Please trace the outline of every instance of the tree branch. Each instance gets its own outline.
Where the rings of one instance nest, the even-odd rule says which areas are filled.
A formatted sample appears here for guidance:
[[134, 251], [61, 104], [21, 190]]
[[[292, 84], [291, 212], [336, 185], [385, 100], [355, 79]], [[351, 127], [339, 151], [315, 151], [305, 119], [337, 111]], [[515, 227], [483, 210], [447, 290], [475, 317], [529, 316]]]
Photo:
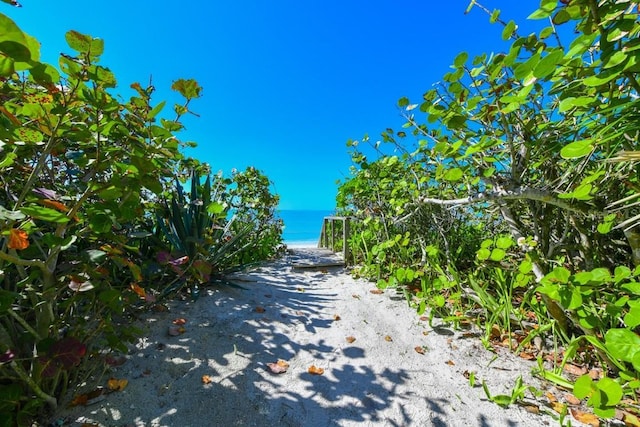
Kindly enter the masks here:
[[568, 211], [583, 214], [593, 213], [591, 210], [585, 207], [573, 205], [567, 201], [558, 198], [546, 191], [525, 186], [512, 190], [500, 189], [490, 192], [481, 192], [467, 197], [455, 199], [441, 199], [425, 197], [419, 197], [418, 203], [436, 204], [446, 206], [471, 204], [485, 202], [492, 202], [504, 200], [531, 200], [553, 205]]

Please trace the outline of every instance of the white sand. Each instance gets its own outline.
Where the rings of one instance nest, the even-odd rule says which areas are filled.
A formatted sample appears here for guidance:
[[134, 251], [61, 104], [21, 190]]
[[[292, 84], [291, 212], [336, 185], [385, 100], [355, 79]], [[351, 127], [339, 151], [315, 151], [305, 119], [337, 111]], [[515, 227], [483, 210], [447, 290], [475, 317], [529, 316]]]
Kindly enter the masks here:
[[[447, 327], [431, 328], [393, 290], [381, 295], [369, 293], [375, 287], [370, 283], [354, 279], [341, 268], [325, 270], [301, 270], [291, 268], [292, 258], [308, 258], [310, 250], [297, 249], [292, 256], [236, 277], [234, 281], [245, 289], [226, 287], [212, 290], [195, 302], [171, 302], [169, 312], [145, 314], [146, 337], [140, 340], [124, 365], [111, 369], [102, 383], [110, 376], [128, 379], [130, 384], [122, 391], [112, 393], [97, 404], [60, 411], [56, 418], [66, 418], [73, 426], [85, 422], [108, 426], [410, 426], [527, 426], [558, 425], [550, 416], [530, 414], [517, 405], [504, 409], [488, 401], [480, 385], [472, 388], [464, 373], [474, 371], [479, 385], [484, 378], [493, 393], [509, 393], [517, 377], [522, 375], [526, 382], [538, 385], [528, 374], [534, 365], [505, 352], [497, 359], [484, 349], [477, 338], [464, 338]], [[185, 334], [170, 337], [166, 332], [175, 318], [186, 318]], [[282, 359], [290, 364], [287, 372], [277, 375], [270, 372], [266, 364]], [[311, 375], [307, 371], [311, 365], [324, 369], [324, 375]], [[424, 355], [414, 351], [417, 346], [426, 348]], [[203, 375], [210, 375], [211, 383], [203, 384]], [[348, 336], [356, 337], [352, 344], [345, 341]], [[256, 307], [264, 307], [264, 313], [255, 312]]]

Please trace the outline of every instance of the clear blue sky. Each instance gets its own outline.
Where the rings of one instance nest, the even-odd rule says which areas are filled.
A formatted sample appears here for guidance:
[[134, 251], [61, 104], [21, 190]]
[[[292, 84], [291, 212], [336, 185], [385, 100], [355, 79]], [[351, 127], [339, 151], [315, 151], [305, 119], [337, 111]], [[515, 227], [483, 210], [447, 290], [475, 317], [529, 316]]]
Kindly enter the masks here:
[[[56, 65], [59, 52], [72, 53], [64, 41], [64, 33], [71, 29], [105, 39], [105, 52], [101, 64], [110, 68], [118, 79], [118, 91], [128, 96], [128, 85], [137, 81], [144, 85], [152, 75], [157, 100], [177, 101], [169, 89], [173, 80], [193, 77], [204, 87], [203, 97], [191, 105], [200, 116], [186, 119], [187, 131], [178, 135], [184, 140], [196, 141], [199, 147], [188, 154], [212, 165], [213, 171], [255, 166], [268, 175], [281, 197], [281, 209], [333, 209], [338, 180], [348, 176], [350, 164], [345, 142], [369, 134], [374, 140], [387, 127], [398, 128], [402, 123], [395, 103], [402, 95], [416, 100], [446, 73], [455, 55], [464, 50], [472, 54], [504, 50], [506, 45], [500, 38], [502, 27], [489, 24], [487, 15], [477, 9], [464, 16], [468, 0], [433, 1], [427, 0], [249, 0], [135, 1], [21, 0], [22, 9], [0, 3], [0, 11], [13, 19], [24, 31], [42, 41], [43, 60]], [[540, 4], [534, 0], [483, 0], [488, 9], [501, 9], [503, 20], [513, 19], [526, 28], [535, 24], [524, 20]]]

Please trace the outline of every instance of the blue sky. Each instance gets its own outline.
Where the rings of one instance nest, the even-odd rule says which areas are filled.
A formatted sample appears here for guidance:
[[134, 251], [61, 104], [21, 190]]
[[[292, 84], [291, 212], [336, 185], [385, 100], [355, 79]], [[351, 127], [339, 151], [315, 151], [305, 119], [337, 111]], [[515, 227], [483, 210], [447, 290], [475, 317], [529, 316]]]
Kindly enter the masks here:
[[[505, 50], [500, 26], [488, 23], [488, 16], [477, 8], [465, 16], [468, 0], [433, 1], [347, 0], [283, 0], [133, 1], [21, 0], [22, 9], [0, 4], [0, 11], [13, 19], [24, 31], [41, 40], [43, 61], [56, 64], [60, 52], [71, 53], [64, 40], [64, 33], [71, 29], [105, 39], [105, 53], [100, 63], [112, 69], [118, 79], [118, 91], [126, 95], [130, 84], [137, 81], [144, 85], [152, 75], [157, 100], [178, 101], [169, 89], [172, 81], [181, 78], [195, 78], [203, 88], [203, 97], [190, 105], [201, 117], [189, 117], [185, 122], [188, 130], [180, 134], [181, 139], [198, 142], [198, 148], [187, 153], [211, 165], [214, 172], [255, 166], [269, 176], [281, 198], [281, 209], [333, 209], [338, 180], [348, 177], [350, 162], [345, 144], [348, 139], [359, 140], [367, 133], [374, 141], [386, 127], [398, 128], [402, 123], [395, 103], [403, 95], [416, 100], [446, 73], [455, 55], [463, 50], [473, 54]], [[537, 24], [524, 20], [539, 4], [533, 0], [484, 0], [484, 7], [501, 10], [503, 20], [513, 19], [526, 30]]]

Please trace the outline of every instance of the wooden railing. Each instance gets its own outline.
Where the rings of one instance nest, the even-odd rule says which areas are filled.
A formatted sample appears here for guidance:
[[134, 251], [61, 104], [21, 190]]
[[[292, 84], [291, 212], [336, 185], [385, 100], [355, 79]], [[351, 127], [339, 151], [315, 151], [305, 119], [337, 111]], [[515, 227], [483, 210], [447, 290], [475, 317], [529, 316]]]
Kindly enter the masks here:
[[[332, 216], [328, 216], [323, 219], [322, 228], [318, 245], [319, 248], [326, 248], [336, 252], [336, 239], [339, 234], [341, 234], [342, 244], [342, 253], [345, 263], [348, 263], [350, 253], [348, 244], [350, 235], [350, 217]], [[341, 223], [340, 227], [336, 227], [337, 223]]]

